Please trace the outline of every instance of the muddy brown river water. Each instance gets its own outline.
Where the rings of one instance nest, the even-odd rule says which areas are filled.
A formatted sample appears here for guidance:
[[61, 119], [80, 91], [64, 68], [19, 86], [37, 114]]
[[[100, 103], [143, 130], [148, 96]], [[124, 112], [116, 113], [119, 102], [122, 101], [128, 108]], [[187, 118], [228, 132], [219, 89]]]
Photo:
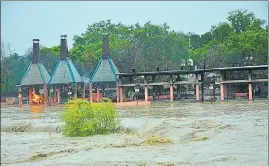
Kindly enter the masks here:
[[[129, 166], [144, 165], [154, 165], [207, 166], [215, 165], [222, 166], [230, 165], [237, 166], [268, 166], [268, 101], [256, 101], [253, 103], [231, 101], [223, 104], [217, 103], [212, 104], [178, 103], [171, 105], [164, 103], [156, 103], [152, 106], [148, 107], [122, 108], [118, 109], [121, 120], [121, 125], [124, 131], [108, 135], [100, 135], [88, 137], [72, 138], [64, 137], [60, 131], [64, 124], [61, 118], [61, 114], [64, 108], [62, 106], [42, 108], [37, 107], [35, 108], [26, 107], [21, 110], [17, 107], [7, 107], [1, 109], [1, 165], [20, 166], [51, 165], [64, 166], [96, 165], [100, 166], [117, 165]], [[143, 144], [144, 141], [153, 136], [169, 138], [172, 142], [156, 144]]]

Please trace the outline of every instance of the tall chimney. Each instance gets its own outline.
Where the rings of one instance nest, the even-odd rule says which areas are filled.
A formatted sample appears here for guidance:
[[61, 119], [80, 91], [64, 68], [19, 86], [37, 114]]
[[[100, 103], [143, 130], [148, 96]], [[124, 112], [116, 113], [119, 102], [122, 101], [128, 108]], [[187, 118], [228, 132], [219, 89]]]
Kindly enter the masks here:
[[36, 63], [40, 62], [40, 52], [39, 43], [39, 39], [33, 39], [33, 51], [32, 60], [32, 64], [38, 64]]
[[61, 35], [61, 39], [60, 54], [60, 60], [66, 60], [68, 56], [68, 51], [67, 42], [67, 38], [66, 40], [67, 35]]
[[103, 36], [102, 51], [102, 56], [103, 58], [107, 58], [109, 55], [109, 43], [108, 38], [109, 34], [108, 33], [104, 33]]

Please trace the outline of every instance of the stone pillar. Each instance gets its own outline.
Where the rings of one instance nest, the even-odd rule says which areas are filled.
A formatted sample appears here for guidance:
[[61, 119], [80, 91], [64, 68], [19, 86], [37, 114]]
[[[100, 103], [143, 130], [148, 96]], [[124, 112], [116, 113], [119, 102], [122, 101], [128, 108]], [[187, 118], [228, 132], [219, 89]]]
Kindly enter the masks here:
[[[148, 86], [146, 85], [144, 85], [145, 101], [148, 101]], [[147, 84], [148, 80], [147, 82], [147, 78], [148, 77], [144, 76], [144, 84]]]
[[174, 77], [170, 76], [170, 101], [171, 103], [174, 102], [174, 97], [173, 84], [173, 78]]
[[252, 72], [253, 71], [249, 70], [248, 78], [250, 82], [249, 83], [248, 88], [249, 86], [249, 102], [253, 102], [253, 98], [252, 89], [252, 81], [251, 83], [252, 79]]
[[82, 98], [85, 99], [85, 95], [86, 87], [85, 83], [83, 83], [83, 89], [82, 94]]
[[44, 103], [46, 107], [48, 104], [48, 89], [47, 84], [44, 84], [43, 88], [44, 92]]
[[89, 91], [90, 103], [94, 102], [93, 101], [93, 96], [92, 87], [92, 83], [90, 83], [89, 86]]
[[74, 83], [74, 99], [77, 99], [77, 85], [78, 84]]
[[196, 87], [196, 101], [198, 104], [200, 99], [199, 92], [199, 86], [198, 82], [199, 84], [199, 79], [198, 74], [195, 75]]

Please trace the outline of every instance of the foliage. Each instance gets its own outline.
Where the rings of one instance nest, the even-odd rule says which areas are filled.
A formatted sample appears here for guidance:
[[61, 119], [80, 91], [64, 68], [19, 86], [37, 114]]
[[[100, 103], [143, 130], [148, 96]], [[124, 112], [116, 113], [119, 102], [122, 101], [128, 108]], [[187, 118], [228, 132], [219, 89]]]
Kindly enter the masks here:
[[112, 103], [111, 102], [95, 103], [90, 103], [86, 100], [78, 99], [74, 99], [76, 100], [69, 100], [67, 104], [67, 109], [63, 115], [65, 123], [66, 123], [65, 130], [64, 134], [67, 136], [72, 136], [70, 137], [79, 136], [86, 136], [100, 134], [108, 134], [113, 130], [117, 128], [119, 123], [118, 116], [116, 112]]

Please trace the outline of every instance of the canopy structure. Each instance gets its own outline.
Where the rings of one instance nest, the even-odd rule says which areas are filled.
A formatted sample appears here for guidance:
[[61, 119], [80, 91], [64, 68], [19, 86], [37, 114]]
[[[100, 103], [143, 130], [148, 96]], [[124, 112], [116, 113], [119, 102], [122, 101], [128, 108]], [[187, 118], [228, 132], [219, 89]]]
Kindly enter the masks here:
[[118, 77], [117, 77], [116, 73], [119, 73], [119, 71], [117, 67], [113, 61], [109, 56], [109, 47], [108, 34], [104, 34], [103, 37], [102, 56], [91, 78], [91, 82], [94, 83], [103, 83], [116, 82]]
[[61, 38], [61, 46], [60, 57], [49, 81], [49, 85], [62, 84], [76, 83], [80, 83], [84, 82], [80, 74], [79, 74], [72, 61], [68, 56], [68, 51], [67, 44], [66, 35], [62, 35]]
[[29, 66], [27, 70], [20, 83], [20, 86], [24, 86], [39, 85], [43, 85], [48, 83], [50, 76], [46, 69], [42, 63], [40, 63], [40, 52], [39, 43], [39, 39], [33, 39], [33, 49], [32, 62]]

